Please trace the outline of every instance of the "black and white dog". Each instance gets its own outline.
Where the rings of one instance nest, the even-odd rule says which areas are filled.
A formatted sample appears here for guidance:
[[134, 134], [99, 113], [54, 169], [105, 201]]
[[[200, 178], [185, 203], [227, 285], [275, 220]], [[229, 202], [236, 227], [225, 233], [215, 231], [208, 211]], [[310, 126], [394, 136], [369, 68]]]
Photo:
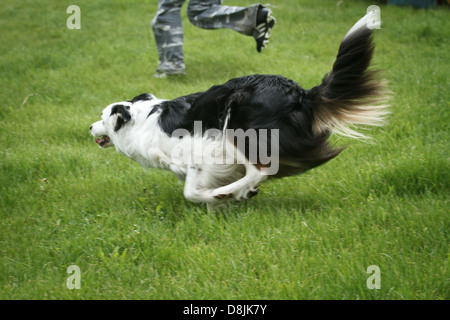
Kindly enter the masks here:
[[169, 170], [185, 181], [184, 196], [191, 201], [212, 204], [228, 199], [243, 200], [255, 195], [260, 184], [268, 178], [289, 176], [299, 174], [322, 164], [337, 156], [342, 150], [331, 147], [327, 140], [334, 133], [359, 139], [366, 137], [355, 131], [353, 125], [381, 126], [386, 113], [384, 82], [379, 79], [377, 71], [369, 70], [374, 48], [370, 24], [374, 17], [369, 11], [347, 34], [341, 44], [331, 72], [324, 77], [320, 85], [308, 90], [302, 88], [293, 81], [277, 75], [254, 75], [231, 79], [224, 84], [213, 86], [209, 90], [180, 97], [173, 100], [161, 100], [150, 94], [142, 94], [129, 101], [112, 103], [103, 110], [102, 118], [90, 127], [91, 132], [101, 149], [115, 145], [117, 151], [136, 161], [145, 168], [160, 168]]

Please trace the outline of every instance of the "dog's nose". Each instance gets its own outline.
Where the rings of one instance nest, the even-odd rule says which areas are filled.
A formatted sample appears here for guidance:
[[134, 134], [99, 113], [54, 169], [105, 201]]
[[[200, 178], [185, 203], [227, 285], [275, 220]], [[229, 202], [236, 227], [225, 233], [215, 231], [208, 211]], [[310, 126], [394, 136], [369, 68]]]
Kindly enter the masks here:
[[92, 124], [90, 127], [90, 131], [92, 131]]

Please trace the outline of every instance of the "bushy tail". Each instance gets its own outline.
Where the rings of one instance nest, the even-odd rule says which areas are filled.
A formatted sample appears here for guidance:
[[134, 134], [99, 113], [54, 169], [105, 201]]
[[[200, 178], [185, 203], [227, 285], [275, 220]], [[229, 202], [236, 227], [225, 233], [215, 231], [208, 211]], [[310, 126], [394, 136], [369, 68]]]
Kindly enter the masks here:
[[308, 91], [308, 95], [314, 102], [313, 112], [314, 116], [313, 131], [318, 134], [325, 132], [330, 132], [358, 139], [364, 139], [368, 137], [354, 130], [354, 125], [382, 126], [384, 122], [384, 116], [388, 113], [384, 104], [388, 92], [385, 88], [385, 82], [379, 78], [379, 71], [369, 70], [374, 48], [372, 37], [372, 30], [369, 26], [374, 17], [372, 11], [358, 21], [347, 34], [341, 43], [336, 60], [330, 73], [324, 76], [321, 85]]

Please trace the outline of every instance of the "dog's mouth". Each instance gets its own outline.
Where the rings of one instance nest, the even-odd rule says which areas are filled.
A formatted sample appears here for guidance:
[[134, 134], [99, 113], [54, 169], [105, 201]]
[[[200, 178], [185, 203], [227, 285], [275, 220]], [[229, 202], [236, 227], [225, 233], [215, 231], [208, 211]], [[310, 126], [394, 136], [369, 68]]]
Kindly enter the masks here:
[[95, 138], [95, 142], [101, 147], [104, 148], [111, 146], [112, 144], [109, 137], [105, 135], [99, 138]]

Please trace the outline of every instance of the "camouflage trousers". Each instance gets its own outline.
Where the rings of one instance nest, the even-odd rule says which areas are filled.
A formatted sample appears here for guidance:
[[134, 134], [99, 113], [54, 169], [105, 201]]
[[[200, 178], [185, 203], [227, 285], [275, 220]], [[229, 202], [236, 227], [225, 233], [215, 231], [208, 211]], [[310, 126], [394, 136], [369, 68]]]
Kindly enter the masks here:
[[[186, 0], [159, 0], [157, 13], [152, 21], [152, 27], [158, 51], [159, 61], [159, 71], [169, 73], [179, 73], [185, 70], [183, 50], [183, 30], [180, 10]], [[205, 29], [212, 29], [229, 28], [245, 35], [251, 36], [256, 26], [256, 21], [258, 10], [261, 5], [258, 4], [247, 7], [225, 6], [221, 6], [222, 0], [189, 0], [188, 4], [187, 13], [190, 22], [196, 26]]]

